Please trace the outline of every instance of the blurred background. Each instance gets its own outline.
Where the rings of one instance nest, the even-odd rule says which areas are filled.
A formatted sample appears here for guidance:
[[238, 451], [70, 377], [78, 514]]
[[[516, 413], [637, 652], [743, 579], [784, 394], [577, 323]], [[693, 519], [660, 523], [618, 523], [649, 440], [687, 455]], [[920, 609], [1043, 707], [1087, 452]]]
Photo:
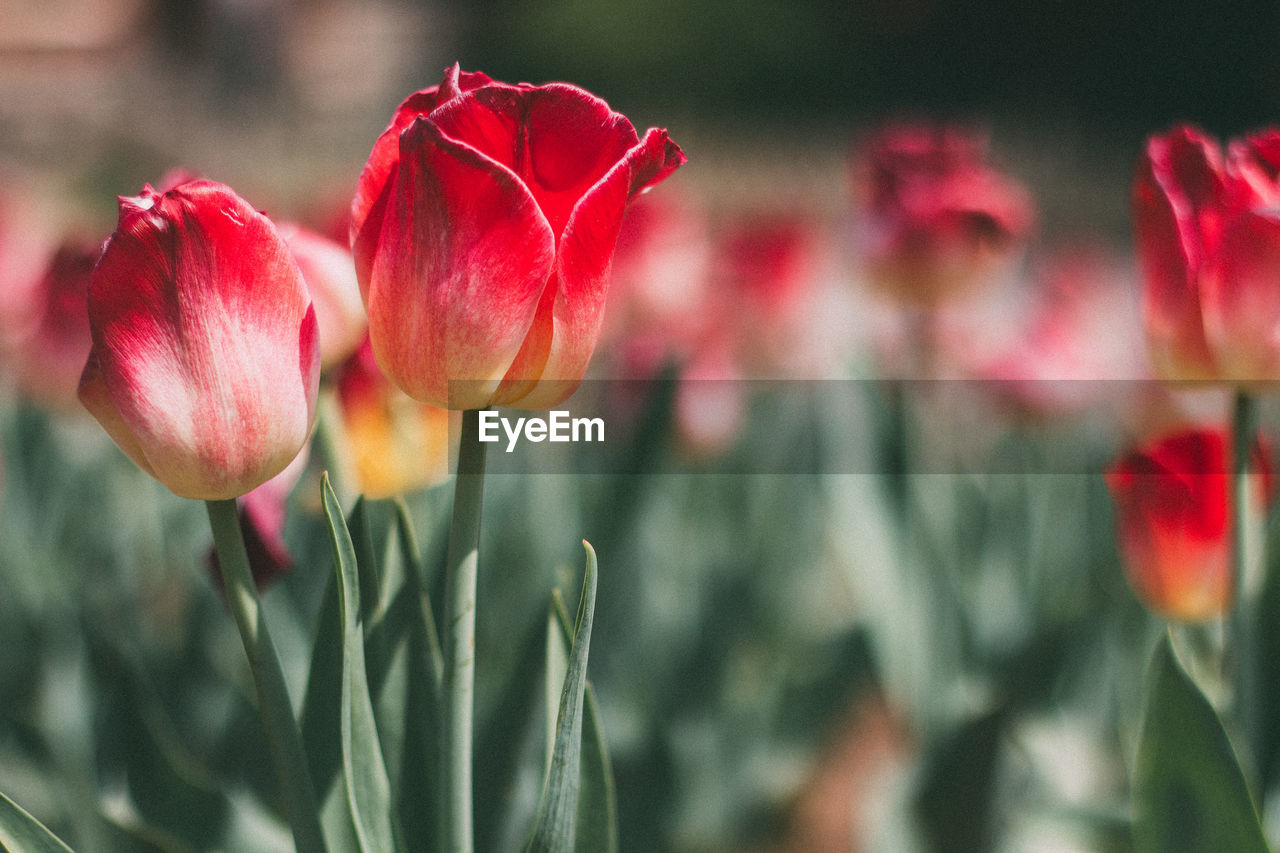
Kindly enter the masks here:
[[[204, 514], [135, 471], [71, 399], [87, 343], [75, 319], [53, 324], [71, 344], [57, 362], [38, 362], [32, 290], [58, 245], [73, 240], [88, 255], [114, 228], [116, 201], [180, 168], [230, 184], [254, 205], [343, 241], [349, 196], [372, 143], [406, 94], [437, 82], [452, 62], [512, 82], [571, 81], [601, 96], [640, 127], [666, 126], [691, 162], [629, 213], [593, 377], [571, 406], [609, 414], [610, 442], [572, 457], [533, 455], [506, 462], [485, 499], [477, 788], [481, 850], [516, 849], [535, 801], [539, 750], [527, 669], [539, 654], [550, 588], [571, 582], [584, 535], [602, 555], [592, 670], [613, 755], [623, 851], [1127, 851], [1128, 785], [1144, 664], [1159, 627], [1126, 586], [1101, 471], [1127, 446], [1162, 427], [1226, 412], [1221, 395], [1174, 397], [1147, 382], [1128, 215], [1133, 168], [1147, 134], [1190, 119], [1222, 138], [1274, 122], [1280, 103], [1280, 6], [1270, 3], [900, 0], [743, 2], [274, 0], [0, 0], [0, 472], [0, 788], [84, 850], [287, 850], [232, 629], [206, 576]], [[947, 301], [903, 290], [918, 268], [878, 264], [877, 147], [885, 128], [954, 127], [966, 166], [982, 177], [980, 262], [954, 273], [967, 292]], [[397, 401], [394, 430], [347, 419], [356, 459], [410, 450], [379, 478], [353, 461], [353, 489], [408, 497], [430, 582], [443, 554], [445, 417], [408, 415]], [[267, 597], [300, 696], [328, 554], [318, 548], [314, 470], [295, 491], [285, 532], [296, 566]]]
[[[60, 0], [51, 4], [5, 0], [0, 35], [0, 145], [11, 170], [60, 178], [85, 191], [117, 193], [181, 162], [270, 196], [349, 184], [394, 105], [408, 92], [433, 83], [453, 60], [507, 81], [569, 80], [602, 95], [638, 125], [667, 124], [700, 164], [681, 180], [716, 187], [725, 171], [737, 174], [729, 189], [763, 179], [749, 164], [767, 165], [783, 187], [838, 161], [857, 130], [886, 117], [913, 115], [979, 121], [998, 127], [997, 146], [1020, 149], [1009, 161], [1018, 172], [1124, 178], [1144, 134], [1188, 118], [1223, 136], [1262, 126], [1275, 112], [1280, 73], [1270, 39], [1280, 25], [1274, 4], [1244, 0], [1213, 9], [1187, 0], [1164, 4], [927, 0], [884, 2], [623, 3], [606, 0], [562, 0], [533, 4], [485, 0], [475, 3], [290, 0]], [[1046, 201], [1047, 216], [1068, 217], [1072, 204], [1104, 207], [1120, 222], [1125, 180], [1108, 181], [1093, 192], [1056, 188]]]

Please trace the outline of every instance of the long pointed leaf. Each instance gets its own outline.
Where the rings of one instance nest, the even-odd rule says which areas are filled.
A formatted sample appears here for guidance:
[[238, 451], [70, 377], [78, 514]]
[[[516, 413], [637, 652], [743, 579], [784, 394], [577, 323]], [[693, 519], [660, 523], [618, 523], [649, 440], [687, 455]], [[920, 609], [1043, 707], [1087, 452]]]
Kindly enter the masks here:
[[545, 677], [544, 681], [546, 718], [546, 745], [544, 774], [550, 772], [559, 717], [560, 698], [564, 687], [568, 666], [569, 651], [573, 641], [573, 629], [566, 614], [560, 590], [556, 589], [549, 609], [545, 656]]
[[580, 787], [584, 698], [587, 663], [595, 601], [597, 577], [597, 562], [594, 550], [584, 541], [587, 557], [585, 574], [576, 627], [560, 702], [554, 749], [534, 831], [527, 848], [530, 853], [564, 853], [575, 849], [578, 800]]
[[362, 494], [356, 500], [348, 517], [348, 528], [355, 551], [360, 601], [360, 613], [363, 624], [367, 626], [372, 622], [380, 607], [380, 585], [378, 568], [370, 525], [368, 505]]
[[3, 794], [0, 794], [0, 845], [11, 853], [71, 853], [71, 849], [31, 815]]
[[[582, 747], [576, 828], [575, 853], [616, 853], [618, 846], [616, 794], [611, 763], [607, 750], [597, 696], [589, 679], [585, 684]], [[573, 642], [574, 628], [570, 622], [559, 588], [553, 592], [553, 600], [549, 616], [547, 684], [549, 694], [552, 689], [559, 690], [564, 681], [569, 645]], [[551, 746], [554, 736], [555, 706], [548, 703], [548, 716], [551, 729], [548, 738], [548, 768], [551, 761]]]
[[341, 687], [340, 722], [343, 774], [359, 848], [366, 853], [383, 853], [401, 848], [395, 826], [391, 791], [378, 737], [373, 709], [368, 687], [360, 606], [360, 588], [355, 549], [335, 495], [326, 478], [323, 484], [324, 508], [330, 531], [336, 571], [339, 577], [338, 600], [342, 621], [343, 659]]
[[584, 725], [582, 737], [581, 776], [577, 808], [575, 853], [617, 853], [618, 843], [616, 794], [612, 768], [604, 735], [598, 701], [592, 684], [588, 681], [585, 686]]
[[1134, 839], [1137, 850], [1159, 853], [1175, 850], [1185, 853], [1264, 853], [1268, 850], [1247, 785], [1230, 742], [1217, 714], [1177, 661], [1167, 634], [1158, 645], [1151, 666], [1138, 751], [1134, 796]]
[[340, 705], [343, 678], [344, 658], [343, 618], [339, 602], [340, 572], [332, 571], [327, 580], [318, 617], [306, 689], [300, 719], [300, 726], [314, 790], [321, 803], [321, 822], [329, 848], [334, 851], [352, 849], [355, 845], [355, 830], [347, 801], [346, 786], [341, 781], [343, 758]]

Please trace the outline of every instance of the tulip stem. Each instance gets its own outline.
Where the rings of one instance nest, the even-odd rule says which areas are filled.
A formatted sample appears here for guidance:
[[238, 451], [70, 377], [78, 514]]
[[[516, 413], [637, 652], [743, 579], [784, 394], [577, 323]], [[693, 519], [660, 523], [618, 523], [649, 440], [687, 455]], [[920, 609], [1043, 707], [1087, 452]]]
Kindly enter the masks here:
[[466, 410], [463, 414], [453, 510], [447, 553], [445, 588], [445, 625], [443, 686], [444, 700], [441, 742], [444, 795], [443, 849], [449, 853], [473, 853], [472, 762], [472, 724], [475, 666], [475, 622], [478, 552], [486, 445], [479, 441], [479, 410]]
[[1234, 706], [1241, 744], [1240, 752], [1248, 768], [1252, 767], [1258, 707], [1255, 620], [1251, 617], [1252, 577], [1259, 555], [1252, 553], [1256, 539], [1252, 529], [1255, 514], [1249, 472], [1249, 463], [1258, 425], [1257, 403], [1247, 392], [1238, 391], [1235, 396], [1232, 421], [1232, 441], [1231, 560], [1233, 592], [1231, 616], [1231, 644], [1234, 648]]
[[252, 575], [239, 521], [236, 500], [210, 500], [206, 504], [228, 603], [240, 633], [252, 674], [269, 748], [282, 789], [296, 849], [300, 853], [317, 853], [326, 850], [305, 754], [280, 660], [270, 636]]

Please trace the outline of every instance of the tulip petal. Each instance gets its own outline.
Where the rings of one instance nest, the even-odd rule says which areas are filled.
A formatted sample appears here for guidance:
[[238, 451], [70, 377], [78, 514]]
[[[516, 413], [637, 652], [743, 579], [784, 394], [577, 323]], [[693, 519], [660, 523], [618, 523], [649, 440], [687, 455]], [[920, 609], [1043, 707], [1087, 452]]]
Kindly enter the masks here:
[[1222, 378], [1237, 382], [1260, 382], [1280, 380], [1280, 209], [1250, 211], [1238, 218], [1227, 231], [1213, 263], [1207, 265], [1203, 278], [1202, 297], [1206, 331]]
[[1229, 143], [1226, 167], [1229, 175], [1244, 183], [1243, 191], [1254, 198], [1245, 197], [1242, 203], [1247, 206], [1254, 202], [1262, 203], [1275, 202], [1280, 187], [1280, 131], [1272, 128]]
[[106, 389], [155, 476], [179, 496], [221, 500], [244, 494], [287, 466], [307, 439], [314, 416], [319, 353], [315, 316], [298, 268], [270, 221], [222, 185], [197, 180], [159, 196], [149, 190], [136, 199], [121, 199], [121, 220], [93, 274], [88, 294], [96, 357]]
[[131, 461], [148, 474], [156, 475], [137, 440], [128, 427], [111, 397], [103, 377], [96, 351], [91, 351], [79, 381], [78, 394], [80, 401]]
[[1214, 195], [1223, 191], [1216, 149], [1211, 142], [1188, 128], [1167, 137], [1155, 137], [1150, 141], [1135, 183], [1134, 202], [1137, 246], [1145, 281], [1143, 301], [1149, 351], [1158, 376], [1191, 380], [1216, 378], [1217, 373], [1203, 327], [1198, 279], [1204, 254], [1202, 220], [1210, 221], [1207, 211], [1212, 208]]
[[492, 393], [518, 353], [550, 275], [554, 258], [554, 237], [533, 196], [513, 172], [483, 154], [444, 135], [429, 117], [415, 121], [401, 136], [401, 158], [369, 284], [370, 332], [379, 365], [403, 390], [420, 401], [447, 408], [478, 408], [489, 404]]
[[301, 272], [316, 312], [320, 338], [322, 366], [326, 370], [344, 361], [361, 345], [367, 333], [367, 318], [352, 265], [352, 255], [346, 247], [309, 229], [290, 223], [277, 224], [277, 231], [285, 241]]
[[558, 240], [577, 201], [636, 145], [639, 138], [629, 120], [610, 109], [605, 101], [567, 83], [535, 87], [494, 84], [476, 89], [442, 105], [430, 116], [444, 134], [472, 147], [514, 171], [529, 188]]
[[367, 285], [390, 186], [394, 181], [394, 171], [399, 158], [399, 136], [417, 118], [428, 114], [444, 101], [470, 90], [493, 82], [482, 72], [460, 72], [457, 63], [446, 70], [443, 84], [414, 92], [398, 106], [388, 126], [375, 142], [367, 162], [358, 179], [350, 215], [350, 237], [362, 294], [367, 297]]
[[494, 402], [529, 409], [543, 409], [567, 399], [582, 379], [599, 335], [611, 262], [628, 198], [666, 177], [685, 160], [682, 150], [669, 139], [665, 130], [650, 129], [576, 205], [566, 227], [556, 255], [556, 274], [540, 304], [526, 343], [504, 379]]

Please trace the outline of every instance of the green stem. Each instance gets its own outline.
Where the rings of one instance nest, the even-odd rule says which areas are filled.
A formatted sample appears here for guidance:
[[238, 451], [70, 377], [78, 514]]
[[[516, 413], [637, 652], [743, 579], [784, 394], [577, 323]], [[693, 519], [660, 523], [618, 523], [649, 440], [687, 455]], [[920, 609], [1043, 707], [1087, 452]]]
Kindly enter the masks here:
[[1254, 510], [1249, 472], [1250, 458], [1258, 426], [1257, 408], [1254, 399], [1246, 391], [1237, 391], [1233, 408], [1232, 429], [1231, 561], [1233, 592], [1229, 643], [1234, 647], [1235, 715], [1241, 740], [1240, 751], [1248, 769], [1252, 767], [1257, 733], [1258, 695], [1255, 624], [1251, 606], [1252, 573], [1260, 555], [1251, 553], [1256, 538], [1252, 535]]
[[444, 697], [441, 741], [444, 793], [443, 849], [448, 853], [473, 853], [472, 762], [472, 723], [475, 665], [475, 621], [478, 551], [486, 445], [479, 441], [479, 410], [466, 410], [463, 415], [453, 510], [447, 554], [445, 589], [445, 626], [443, 687]]
[[239, 523], [236, 500], [217, 500], [206, 503], [228, 602], [241, 636], [256, 689], [259, 708], [277, 775], [282, 788], [297, 853], [320, 853], [325, 847], [310, 775], [281, 664], [267, 628], [265, 617], [258, 598]]

